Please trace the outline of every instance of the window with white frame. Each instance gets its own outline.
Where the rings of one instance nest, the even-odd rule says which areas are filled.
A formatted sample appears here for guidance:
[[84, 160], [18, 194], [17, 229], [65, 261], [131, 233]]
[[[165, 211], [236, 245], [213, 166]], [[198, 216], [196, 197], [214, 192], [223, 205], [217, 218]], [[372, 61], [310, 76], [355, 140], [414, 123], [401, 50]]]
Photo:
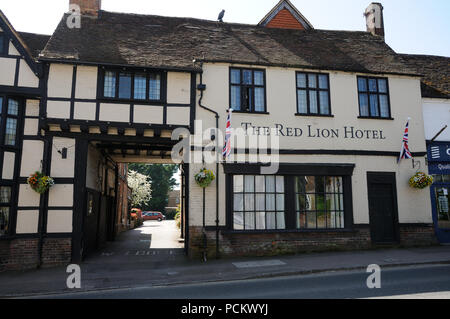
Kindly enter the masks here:
[[234, 199], [233, 212], [233, 225], [234, 230], [264, 230], [285, 229], [285, 188], [283, 176], [263, 175], [235, 175], [233, 178], [233, 195]]

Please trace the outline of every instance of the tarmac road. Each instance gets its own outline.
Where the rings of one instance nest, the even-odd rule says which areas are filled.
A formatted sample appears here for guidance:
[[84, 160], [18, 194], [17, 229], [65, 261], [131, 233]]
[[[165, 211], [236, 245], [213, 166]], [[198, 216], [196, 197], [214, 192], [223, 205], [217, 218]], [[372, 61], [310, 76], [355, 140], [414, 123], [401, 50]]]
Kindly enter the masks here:
[[236, 281], [153, 287], [152, 286], [139, 288], [97, 291], [59, 295], [40, 296], [36, 298], [89, 299], [119, 298], [138, 299], [286, 299], [328, 299], [365, 298], [399, 298], [416, 299], [429, 298], [450, 299], [450, 265], [428, 265], [424, 266], [397, 267], [381, 269], [381, 289], [368, 289], [366, 282], [370, 274], [363, 271], [344, 271], [307, 275]]

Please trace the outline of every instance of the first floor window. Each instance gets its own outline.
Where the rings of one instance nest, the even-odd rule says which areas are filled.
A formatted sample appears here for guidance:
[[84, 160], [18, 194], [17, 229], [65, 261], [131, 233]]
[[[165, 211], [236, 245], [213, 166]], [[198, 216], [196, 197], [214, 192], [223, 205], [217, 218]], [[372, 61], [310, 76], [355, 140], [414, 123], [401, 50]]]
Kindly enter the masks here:
[[328, 74], [322, 74], [298, 72], [296, 73], [297, 93], [297, 113], [303, 115], [331, 115], [330, 104], [330, 98], [329, 79]]
[[160, 73], [150, 72], [137, 72], [127, 71], [127, 72], [112, 70], [104, 70], [103, 89], [103, 98], [144, 101], [161, 101], [161, 79], [162, 77]]
[[8, 234], [9, 228], [10, 209], [11, 201], [11, 187], [7, 186], [0, 186], [0, 236]]
[[116, 76], [115, 72], [107, 71], [105, 72], [104, 81], [104, 97], [108, 97], [113, 98], [115, 97], [116, 89]]
[[358, 77], [358, 95], [360, 111], [360, 117], [379, 118], [391, 118], [390, 109], [388, 83], [386, 78], [378, 78]]
[[159, 74], [150, 74], [149, 77], [149, 99], [152, 100], [160, 100], [161, 98], [161, 75]]
[[234, 197], [233, 220], [235, 230], [266, 230], [285, 229], [285, 205], [284, 180], [284, 176], [266, 176], [244, 175], [235, 175], [233, 184], [234, 190]]
[[119, 99], [130, 99], [131, 97], [131, 89], [132, 75], [129, 73], [120, 73], [119, 76]]
[[264, 175], [232, 175], [233, 191], [231, 210], [232, 216], [232, 226], [234, 230], [252, 231], [257, 230], [282, 230], [286, 229], [309, 230], [332, 229], [345, 229], [344, 184], [344, 176], [298, 176], [290, 175], [286, 176]]
[[230, 107], [234, 110], [238, 111], [262, 113], [266, 111], [265, 82], [265, 72], [262, 70], [230, 68]]
[[146, 98], [147, 84], [146, 75], [144, 74], [136, 74], [134, 80], [134, 99], [145, 100]]

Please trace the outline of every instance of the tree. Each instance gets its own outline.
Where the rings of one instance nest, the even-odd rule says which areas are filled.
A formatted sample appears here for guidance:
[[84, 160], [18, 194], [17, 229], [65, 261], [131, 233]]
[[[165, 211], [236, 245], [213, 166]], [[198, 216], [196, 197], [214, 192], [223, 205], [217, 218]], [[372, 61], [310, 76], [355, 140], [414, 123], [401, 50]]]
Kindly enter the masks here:
[[147, 204], [151, 199], [151, 194], [152, 192], [151, 188], [151, 184], [148, 180], [147, 176], [144, 175], [132, 170], [129, 170], [128, 175], [128, 184], [132, 189], [132, 205], [137, 208], [141, 208]]
[[148, 203], [143, 206], [143, 210], [148, 210], [159, 211], [164, 213], [168, 203], [168, 193], [178, 184], [176, 180], [173, 176], [178, 170], [178, 166], [173, 164], [130, 164], [128, 168], [148, 177], [152, 186], [152, 196]]

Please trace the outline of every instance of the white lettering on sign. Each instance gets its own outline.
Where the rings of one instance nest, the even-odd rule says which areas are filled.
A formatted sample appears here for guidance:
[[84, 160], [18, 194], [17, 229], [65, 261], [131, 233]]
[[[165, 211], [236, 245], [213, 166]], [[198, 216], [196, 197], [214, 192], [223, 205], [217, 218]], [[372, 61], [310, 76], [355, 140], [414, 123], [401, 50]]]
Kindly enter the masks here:
[[433, 146], [435, 147], [431, 147], [431, 155], [432, 159], [439, 159], [440, 157], [440, 150], [439, 146]]
[[450, 170], [450, 164], [442, 165], [444, 164], [439, 164], [438, 167], [438, 169], [442, 171], [445, 170]]

